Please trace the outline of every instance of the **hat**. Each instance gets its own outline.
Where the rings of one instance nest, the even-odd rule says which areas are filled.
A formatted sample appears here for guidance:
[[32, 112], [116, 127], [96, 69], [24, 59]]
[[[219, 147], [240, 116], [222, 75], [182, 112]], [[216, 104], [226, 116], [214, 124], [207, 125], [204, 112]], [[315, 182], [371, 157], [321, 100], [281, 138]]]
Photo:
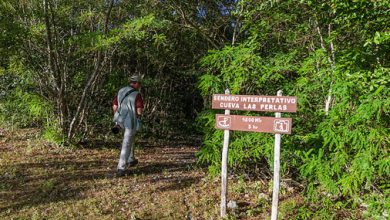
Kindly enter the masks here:
[[130, 81], [133, 82], [137, 82], [141, 81], [141, 76], [137, 75], [134, 75], [130, 77]]

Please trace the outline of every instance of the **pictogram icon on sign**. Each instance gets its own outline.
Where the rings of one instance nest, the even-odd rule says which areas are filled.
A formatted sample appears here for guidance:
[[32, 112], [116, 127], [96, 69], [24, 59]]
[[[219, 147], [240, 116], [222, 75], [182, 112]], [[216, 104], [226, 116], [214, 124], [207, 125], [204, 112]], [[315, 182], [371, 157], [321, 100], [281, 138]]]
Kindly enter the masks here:
[[275, 120], [274, 123], [274, 131], [277, 132], [284, 132], [288, 133], [289, 131], [289, 121], [287, 120]]
[[218, 127], [225, 129], [226, 129], [230, 128], [231, 124], [231, 117], [229, 116], [219, 116], [218, 115], [217, 120]]

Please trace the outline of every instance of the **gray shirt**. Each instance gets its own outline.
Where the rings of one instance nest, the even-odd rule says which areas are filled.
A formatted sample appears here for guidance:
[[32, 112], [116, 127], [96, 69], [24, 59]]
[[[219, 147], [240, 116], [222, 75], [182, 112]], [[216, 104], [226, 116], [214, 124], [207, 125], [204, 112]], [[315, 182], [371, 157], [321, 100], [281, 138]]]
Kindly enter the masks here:
[[[137, 119], [135, 101], [137, 96], [139, 92], [133, 88], [129, 86], [128, 86], [119, 90], [117, 97], [118, 103], [118, 108], [116, 114], [115, 112], [114, 121], [116, 122], [122, 127], [133, 129], [135, 128]], [[125, 97], [126, 93], [130, 91], [131, 90], [135, 90], [129, 94]]]

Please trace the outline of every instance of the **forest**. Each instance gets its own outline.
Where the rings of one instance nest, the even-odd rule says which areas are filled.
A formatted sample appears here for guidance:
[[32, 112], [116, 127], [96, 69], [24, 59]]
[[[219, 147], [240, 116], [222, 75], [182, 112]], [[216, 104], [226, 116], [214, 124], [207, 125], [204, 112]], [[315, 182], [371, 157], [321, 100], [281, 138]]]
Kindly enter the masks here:
[[[284, 96], [296, 97], [297, 111], [282, 113], [282, 117], [292, 118], [292, 133], [282, 134], [281, 153], [279, 219], [389, 219], [390, 204], [390, 0], [195, 0], [191, 1], [169, 0], [0, 0], [0, 219], [67, 219], [219, 219], [221, 161], [224, 131], [215, 127], [216, 114], [223, 114], [224, 110], [212, 108], [212, 94], [224, 94], [227, 88], [233, 95], [275, 96], [280, 89]], [[269, 219], [271, 210], [272, 180], [274, 161], [274, 135], [268, 133], [231, 131], [228, 156], [229, 199], [238, 205], [229, 208], [226, 219]], [[113, 117], [112, 102], [119, 89], [129, 84], [129, 78], [135, 74], [142, 77], [141, 92], [144, 101], [143, 126], [136, 138], [136, 150], [141, 162], [124, 178], [114, 178], [123, 133], [112, 135]], [[273, 112], [260, 112], [232, 110], [230, 114], [250, 116], [275, 116]]]

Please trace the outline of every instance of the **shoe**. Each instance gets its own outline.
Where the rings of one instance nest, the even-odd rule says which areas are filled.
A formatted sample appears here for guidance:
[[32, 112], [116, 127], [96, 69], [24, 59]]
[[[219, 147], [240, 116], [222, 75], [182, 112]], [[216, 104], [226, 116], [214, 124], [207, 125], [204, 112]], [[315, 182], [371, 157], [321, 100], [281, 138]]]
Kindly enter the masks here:
[[138, 164], [138, 160], [136, 159], [132, 160], [134, 161], [129, 162], [129, 166], [131, 167], [137, 165]]
[[126, 176], [125, 175], [125, 170], [121, 169], [118, 169], [117, 171], [117, 175], [115, 176], [120, 177]]

